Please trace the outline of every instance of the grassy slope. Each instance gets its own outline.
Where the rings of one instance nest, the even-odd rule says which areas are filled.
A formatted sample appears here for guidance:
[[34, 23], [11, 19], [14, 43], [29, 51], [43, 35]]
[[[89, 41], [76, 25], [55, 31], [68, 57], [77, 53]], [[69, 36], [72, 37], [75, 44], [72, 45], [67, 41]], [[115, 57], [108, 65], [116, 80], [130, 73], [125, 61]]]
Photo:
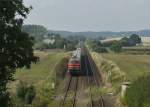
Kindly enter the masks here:
[[111, 60], [115, 62], [119, 67], [122, 70], [120, 71], [124, 71], [126, 75], [127, 79], [131, 80], [135, 80], [138, 77], [144, 74], [144, 73], [148, 73], [149, 72], [150, 74], [150, 59], [149, 61], [150, 57], [149, 55], [127, 55], [111, 54], [103, 54], [103, 57], [109, 60]]
[[[95, 54], [95, 57], [93, 52], [93, 58], [97, 64], [98, 67], [100, 68], [102, 76], [103, 76], [103, 81], [107, 80], [106, 77], [108, 77], [107, 73], [106, 72], [110, 71], [116, 75], [114, 75], [113, 76], [112, 87], [111, 87], [108, 85], [109, 81], [106, 82], [105, 87], [106, 85], [106, 89], [109, 93], [109, 91], [120, 93], [120, 87], [122, 83], [124, 80], [124, 75], [123, 78], [120, 74], [120, 73], [125, 74], [126, 79], [129, 80], [133, 81], [139, 77], [143, 75], [149, 73], [150, 75], [150, 55], [133, 55], [111, 54], [113, 53], [105, 54]], [[117, 103], [113, 103], [117, 106], [115, 107], [125, 107], [119, 101], [119, 97], [116, 97], [118, 101], [115, 102]], [[115, 80], [115, 77], [117, 76], [118, 79]], [[150, 107], [148, 106], [150, 105], [146, 106], [144, 107]], [[115, 91], [112, 90], [116, 89], [115, 90]], [[111, 66], [114, 65], [113, 67]]]
[[[67, 53], [61, 52], [35, 52], [35, 55], [40, 57], [40, 61], [36, 64], [32, 64], [31, 69], [25, 69], [27, 68], [19, 69], [17, 71], [15, 77], [16, 80], [19, 80], [24, 81], [30, 84], [34, 84], [37, 88], [39, 91], [41, 87], [42, 89], [42, 85], [49, 76], [52, 75], [52, 71], [53, 71], [56, 65], [66, 54]], [[15, 92], [15, 89], [17, 81], [16, 81], [12, 83], [11, 82], [10, 86], [13, 92]]]
[[16, 78], [20, 80], [21, 80], [32, 83], [36, 83], [46, 78], [54, 68], [54, 67], [59, 59], [60, 58], [58, 54], [52, 53], [50, 54], [43, 59], [39, 62], [37, 64], [33, 64], [31, 68], [32, 69], [19, 69], [16, 74]]
[[25, 80], [26, 82], [35, 83], [39, 82], [40, 81], [45, 79], [53, 70], [55, 66], [65, 54], [63, 53], [57, 53], [53, 52], [55, 53], [51, 53], [47, 55], [42, 59], [41, 60], [41, 61], [36, 64], [33, 64], [31, 68], [32, 69], [19, 69], [16, 74], [16, 78], [20, 80]]

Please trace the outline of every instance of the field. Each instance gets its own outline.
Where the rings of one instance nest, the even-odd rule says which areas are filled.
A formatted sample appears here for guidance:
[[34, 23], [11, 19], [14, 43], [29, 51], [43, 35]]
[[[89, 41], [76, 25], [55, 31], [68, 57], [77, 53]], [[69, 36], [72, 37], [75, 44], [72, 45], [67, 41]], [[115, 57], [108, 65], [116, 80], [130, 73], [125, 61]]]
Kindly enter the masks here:
[[[150, 37], [141, 37], [142, 41], [144, 46], [150, 46]], [[104, 40], [102, 40], [102, 42], [106, 42], [116, 40], [120, 40], [122, 38], [120, 37], [115, 37], [117, 38], [113, 37], [115, 38], [107, 38]]]
[[140, 76], [146, 74], [146, 73], [150, 73], [150, 55], [129, 55], [113, 54], [103, 54], [102, 56], [106, 59], [110, 60], [117, 64], [121, 71], [123, 71], [125, 74], [127, 79], [130, 80], [134, 80]]
[[[23, 69], [18, 69], [15, 75], [15, 81], [10, 83], [9, 86], [11, 94], [12, 96], [13, 94], [16, 103], [16, 100], [18, 105], [21, 102], [17, 100], [16, 97], [16, 87], [19, 81], [21, 81], [26, 82], [26, 83], [31, 85], [31, 84], [35, 86], [37, 94], [36, 97], [35, 101], [32, 102], [35, 104], [39, 104], [39, 105], [35, 105], [37, 106], [41, 105], [40, 104], [40, 100], [42, 104], [44, 100], [45, 99], [49, 98], [47, 99], [49, 100], [48, 103], [50, 102], [51, 94], [55, 93], [54, 92], [54, 90], [52, 88], [52, 84], [54, 80], [56, 75], [55, 75], [54, 71], [56, 71], [56, 68], [59, 69], [58, 67], [62, 67], [60, 65], [60, 61], [62, 64], [62, 59], [68, 55], [67, 53], [59, 50], [60, 51], [48, 51], [50, 52], [35, 51], [35, 55], [38, 56], [39, 56], [40, 60], [38, 63], [34, 64], [32, 64], [31, 69], [21, 68]], [[36, 106], [34, 105], [33, 105], [33, 107]], [[61, 68], [60, 68], [60, 69], [64, 70]], [[47, 92], [44, 91], [46, 90]]]
[[36, 64], [32, 64], [31, 69], [18, 69], [16, 74], [15, 77], [18, 80], [20, 80], [35, 84], [39, 84], [42, 80], [45, 80], [48, 75], [51, 75], [51, 73], [54, 69], [56, 65], [60, 60], [61, 58], [65, 56], [65, 53], [59, 52], [61, 53], [52, 52], [48, 53], [44, 52], [36, 52], [36, 56], [37, 54], [41, 59], [41, 61]]
[[150, 46], [150, 37], [142, 37], [142, 41], [144, 46]]

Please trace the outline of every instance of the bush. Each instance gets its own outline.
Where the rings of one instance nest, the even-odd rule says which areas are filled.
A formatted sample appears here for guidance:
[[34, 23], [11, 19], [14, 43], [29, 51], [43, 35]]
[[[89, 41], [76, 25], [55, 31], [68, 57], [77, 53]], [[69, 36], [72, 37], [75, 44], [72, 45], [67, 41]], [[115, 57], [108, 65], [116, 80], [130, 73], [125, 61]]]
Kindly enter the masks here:
[[70, 43], [69, 42], [66, 46], [66, 51], [72, 51], [76, 49], [75, 45]]
[[25, 103], [27, 104], [31, 104], [36, 95], [36, 92], [34, 86], [30, 85], [32, 86], [29, 86], [27, 92], [25, 96]]
[[121, 45], [126, 47], [127, 46], [135, 46], [137, 44], [141, 43], [141, 39], [139, 35], [133, 34], [129, 37], [123, 37], [120, 41]]
[[146, 105], [150, 104], [150, 76], [144, 76], [138, 79], [134, 82], [133, 83], [130, 88], [127, 89], [127, 92], [125, 98], [126, 103], [128, 106], [129, 107], [144, 107]]
[[18, 85], [17, 86], [16, 93], [17, 91], [17, 97], [23, 101], [24, 101], [26, 93], [27, 93], [27, 83], [20, 81]]
[[88, 39], [87, 44], [92, 51], [100, 53], [107, 53], [108, 52], [106, 48], [102, 46], [101, 42], [96, 40], [89, 40]]
[[93, 51], [100, 53], [107, 53], [108, 52], [106, 48], [102, 47], [97, 47], [93, 48]]
[[110, 47], [110, 51], [111, 50], [117, 53], [120, 52], [121, 52], [122, 48], [122, 47], [119, 41], [115, 41]]
[[16, 89], [17, 95], [17, 97], [27, 104], [31, 104], [36, 95], [36, 93], [35, 89], [33, 85], [28, 86], [27, 83], [21, 81], [21, 83], [20, 81], [18, 85], [17, 86], [17, 91]]

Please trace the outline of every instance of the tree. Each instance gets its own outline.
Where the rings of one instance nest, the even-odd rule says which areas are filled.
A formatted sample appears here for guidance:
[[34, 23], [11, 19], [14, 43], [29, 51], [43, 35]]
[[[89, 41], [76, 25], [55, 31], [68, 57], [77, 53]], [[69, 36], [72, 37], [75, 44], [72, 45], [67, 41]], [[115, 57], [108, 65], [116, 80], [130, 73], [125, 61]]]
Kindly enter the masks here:
[[93, 48], [93, 51], [100, 53], [107, 53], [108, 52], [106, 48], [104, 47], [97, 47]]
[[129, 43], [129, 38], [125, 37], [123, 37], [120, 41], [121, 45], [124, 46], [131, 46], [130, 41]]
[[139, 35], [135, 34], [132, 34], [129, 38], [130, 40], [136, 44], [142, 43], [141, 42], [141, 37], [140, 39]]
[[66, 51], [72, 51], [76, 49], [74, 44], [70, 43], [67, 43], [66, 47]]
[[22, 31], [22, 25], [24, 20], [31, 9], [31, 7], [25, 7], [23, 3], [23, 0], [1, 0], [0, 3], [0, 107], [8, 107], [9, 105], [9, 94], [7, 91], [7, 83], [12, 80], [13, 80], [13, 74], [14, 74], [16, 69], [19, 68], [21, 68], [25, 66], [28, 68], [29, 68], [31, 63], [34, 62], [36, 62], [38, 58], [34, 56], [33, 52], [33, 48], [32, 48], [34, 41], [33, 37], [30, 37], [27, 33], [23, 32]]
[[90, 40], [87, 40], [87, 42], [88, 46], [92, 49], [96, 47], [100, 47], [101, 46], [101, 42], [94, 39]]
[[133, 34], [129, 37], [123, 37], [120, 41], [121, 45], [124, 46], [135, 46], [137, 44], [141, 43], [141, 39], [138, 35], [134, 34]]
[[65, 44], [65, 39], [61, 38], [57, 39], [55, 39], [55, 44], [54, 42], [55, 47], [59, 49], [63, 49]]
[[42, 39], [43, 41], [44, 36], [47, 32], [47, 30], [44, 26], [38, 25], [23, 25], [22, 27], [22, 31], [23, 31], [29, 34], [29, 35], [34, 37], [37, 42], [41, 42]]
[[110, 47], [111, 50], [117, 53], [120, 52], [121, 52], [122, 48], [122, 47], [119, 41], [115, 41]]

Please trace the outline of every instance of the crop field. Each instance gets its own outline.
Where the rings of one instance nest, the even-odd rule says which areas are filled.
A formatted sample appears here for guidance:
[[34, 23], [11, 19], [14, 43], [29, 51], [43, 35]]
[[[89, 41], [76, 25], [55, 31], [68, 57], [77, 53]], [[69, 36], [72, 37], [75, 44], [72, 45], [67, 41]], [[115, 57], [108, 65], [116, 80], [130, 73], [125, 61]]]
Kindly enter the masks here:
[[131, 54], [135, 54], [140, 55], [144, 54], [147, 55], [145, 54], [149, 55], [150, 53], [150, 46], [134, 46], [132, 47], [123, 47], [122, 49], [122, 53]]
[[[141, 39], [143, 43], [144, 46], [150, 46], [150, 37], [141, 37]], [[102, 40], [102, 42], [106, 42], [116, 40], [120, 40], [122, 38], [120, 37], [116, 37], [112, 38], [107, 38], [104, 40]]]
[[142, 41], [144, 46], [150, 46], [150, 37], [142, 37]]
[[147, 73], [150, 73], [150, 55], [130, 55], [114, 54], [103, 54], [102, 56], [106, 59], [110, 60], [117, 64], [121, 71], [123, 71], [125, 73], [127, 80], [134, 80], [140, 76], [141, 76]]

